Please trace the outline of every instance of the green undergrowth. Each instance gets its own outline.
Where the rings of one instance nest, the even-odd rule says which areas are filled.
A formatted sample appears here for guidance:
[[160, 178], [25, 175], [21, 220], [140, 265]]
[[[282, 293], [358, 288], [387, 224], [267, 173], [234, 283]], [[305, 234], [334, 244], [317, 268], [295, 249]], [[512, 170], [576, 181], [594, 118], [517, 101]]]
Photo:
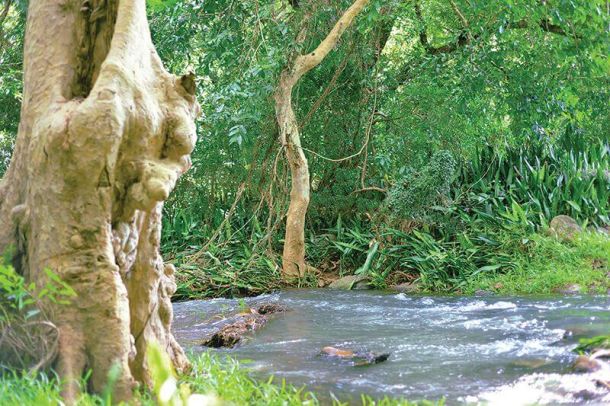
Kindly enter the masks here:
[[[193, 374], [179, 379], [178, 385], [187, 383], [193, 393], [206, 394], [219, 405], [317, 405], [321, 403], [313, 392], [308, 392], [305, 388], [298, 388], [272, 378], [265, 381], [257, 381], [250, 377], [247, 368], [230, 358], [221, 358], [208, 353], [193, 359]], [[4, 406], [47, 406], [62, 404], [58, 380], [51, 375], [39, 374], [33, 376], [8, 373], [0, 377], [0, 404]], [[381, 406], [440, 405], [443, 402], [413, 402], [387, 398], [378, 401], [364, 395], [358, 404], [369, 406], [377, 405]], [[113, 401], [108, 397], [83, 394], [77, 402], [78, 406], [101, 405], [110, 405]], [[148, 405], [155, 405], [159, 404], [148, 392], [140, 391], [131, 404]], [[335, 406], [343, 403], [334, 402]]]
[[[470, 160], [457, 162], [448, 151], [437, 151], [428, 163], [416, 168], [407, 167], [392, 183], [384, 200], [378, 200], [365, 219], [356, 212], [343, 214], [312, 206], [309, 212], [306, 244], [307, 262], [318, 270], [301, 280], [299, 287], [317, 287], [320, 279], [327, 280], [354, 273], [369, 276], [375, 289], [383, 289], [406, 282], [416, 282], [424, 293], [472, 294], [478, 290], [488, 290], [503, 294], [547, 294], [578, 284], [582, 292], [601, 293], [607, 291], [610, 244], [603, 230], [609, 224], [610, 178], [610, 146], [605, 143], [557, 142], [533, 134], [517, 146], [483, 145]], [[179, 269], [177, 299], [228, 296], [254, 295], [282, 288], [280, 272], [283, 232], [280, 227], [267, 233], [263, 222], [243, 207], [210, 238], [213, 228], [205, 228], [189, 210], [169, 212], [164, 222], [164, 247]], [[559, 215], [569, 215], [587, 231], [571, 242], [561, 242], [547, 234], [552, 219]], [[197, 261], [191, 260], [198, 251]]]
[[479, 290], [485, 290], [494, 291], [500, 294], [545, 294], [556, 293], [572, 285], [578, 285], [582, 293], [606, 293], [610, 286], [610, 238], [602, 234], [594, 233], [582, 233], [570, 242], [561, 242], [552, 237], [536, 234], [530, 236], [531, 246], [527, 251], [516, 253], [515, 258], [516, 268], [506, 273], [483, 273], [474, 278], [470, 279], [464, 289], [464, 293], [473, 293]]
[[[493, 227], [476, 224], [466, 227], [459, 232], [438, 236], [424, 230], [401, 230], [386, 226], [374, 228], [352, 224], [346, 226], [338, 222], [337, 226], [307, 239], [308, 262], [319, 270], [301, 280], [298, 287], [318, 287], [318, 279], [355, 274], [366, 274], [371, 280], [374, 288], [383, 290], [404, 282], [416, 282], [424, 293], [472, 294], [479, 290], [492, 291], [501, 294], [543, 294], [556, 293], [571, 285], [579, 285], [582, 293], [605, 293], [610, 286], [610, 238], [602, 232], [583, 232], [572, 241], [561, 241], [542, 230], [536, 233], [526, 226], [511, 223]], [[256, 251], [245, 235], [241, 241], [237, 237], [229, 243], [210, 245], [196, 262], [189, 263], [186, 256], [176, 256], [178, 290], [174, 299], [181, 300], [209, 297], [235, 297], [260, 294], [283, 288], [280, 272], [281, 259], [276, 250]]]
[[383, 289], [405, 282], [416, 282], [423, 293], [437, 293], [472, 294], [479, 290], [493, 291], [502, 294], [545, 294], [557, 292], [571, 285], [578, 284], [583, 293], [605, 293], [610, 286], [609, 272], [610, 256], [610, 238], [603, 233], [591, 232], [580, 233], [573, 241], [563, 242], [545, 233], [536, 233], [519, 226], [499, 228], [467, 229], [449, 239], [435, 238], [430, 234], [423, 231], [412, 230], [408, 232], [387, 228], [374, 232], [351, 227], [341, 231], [327, 234], [318, 239], [318, 249], [322, 250], [319, 267], [334, 266], [334, 271], [342, 275], [355, 273], [368, 275], [376, 288]]

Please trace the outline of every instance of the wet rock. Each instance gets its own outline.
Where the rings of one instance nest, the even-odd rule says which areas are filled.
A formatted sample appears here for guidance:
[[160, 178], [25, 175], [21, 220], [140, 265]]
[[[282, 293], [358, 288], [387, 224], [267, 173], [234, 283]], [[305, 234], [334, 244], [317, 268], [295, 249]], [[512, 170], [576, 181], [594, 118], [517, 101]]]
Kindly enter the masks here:
[[201, 342], [201, 345], [214, 348], [231, 348], [238, 344], [247, 333], [257, 330], [264, 326], [267, 322], [270, 315], [287, 311], [285, 307], [279, 304], [273, 303], [266, 303], [258, 306], [256, 309], [252, 308], [247, 311], [237, 314], [237, 320], [225, 325], [212, 335]]
[[571, 284], [557, 290], [556, 292], [561, 294], [568, 295], [575, 295], [580, 293], [581, 291], [581, 286], [577, 284]]
[[572, 217], [565, 215], [560, 215], [553, 218], [550, 223], [549, 228], [549, 234], [558, 238], [563, 241], [572, 241], [577, 234], [582, 232], [582, 228]]
[[577, 358], [572, 366], [573, 372], [584, 373], [589, 373], [597, 371], [602, 368], [602, 364], [598, 361], [587, 356], [582, 355]]
[[599, 398], [599, 394], [596, 393], [589, 390], [584, 389], [575, 393], [574, 396], [576, 398], [583, 401], [590, 401]]
[[406, 282], [408, 283], [403, 283], [391, 286], [390, 289], [392, 290], [400, 293], [411, 294], [419, 293], [421, 289], [421, 287], [419, 283], [415, 282]]
[[328, 287], [332, 289], [355, 290], [361, 290], [370, 289], [370, 280], [367, 276], [363, 275], [348, 275], [337, 280], [330, 284]]
[[391, 353], [377, 353], [366, 351], [355, 351], [348, 349], [344, 349], [328, 346], [321, 349], [321, 355], [331, 358], [346, 360], [355, 366], [360, 366], [376, 364], [386, 361], [389, 357]]
[[266, 303], [261, 305], [256, 309], [258, 314], [265, 315], [285, 312], [288, 310], [285, 306], [275, 303]]
[[610, 391], [610, 381], [598, 380], [596, 380], [596, 386], [603, 388], [604, 388]]

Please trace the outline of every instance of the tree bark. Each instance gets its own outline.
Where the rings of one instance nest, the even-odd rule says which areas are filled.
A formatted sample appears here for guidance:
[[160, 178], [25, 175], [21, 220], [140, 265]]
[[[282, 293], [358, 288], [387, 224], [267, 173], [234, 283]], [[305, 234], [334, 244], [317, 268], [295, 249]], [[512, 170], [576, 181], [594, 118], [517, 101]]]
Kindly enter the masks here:
[[[313, 52], [303, 55], [298, 55], [293, 61], [281, 74], [279, 84], [274, 96], [276, 116], [278, 122], [280, 143], [285, 150], [286, 158], [290, 167], [291, 177], [291, 184], [290, 201], [287, 216], [285, 238], [283, 253], [283, 266], [282, 273], [284, 281], [289, 281], [304, 276], [307, 266], [305, 262], [305, 245], [304, 236], [305, 220], [310, 198], [310, 182], [308, 162], [301, 146], [299, 126], [292, 105], [292, 90], [302, 76], [320, 64], [329, 52], [334, 48], [344, 32], [351, 24], [353, 20], [367, 4], [369, 0], [356, 0], [344, 13], [334, 26], [326, 37]], [[301, 44], [304, 40], [304, 33], [300, 32], [298, 40]]]
[[114, 387], [114, 400], [129, 399], [136, 381], [151, 384], [144, 352], [149, 342], [156, 341], [168, 352], [178, 370], [188, 368], [188, 361], [171, 333], [172, 311], [170, 298], [175, 289], [173, 267], [165, 265], [159, 253], [162, 203], [168, 196], [179, 176], [190, 167], [190, 155], [196, 140], [194, 121], [199, 112], [193, 76], [174, 77], [164, 69], [151, 41], [144, 0], [90, 0], [86, 2], [67, 0], [38, 0], [29, 2], [24, 59], [24, 90], [19, 131], [11, 164], [0, 184], [0, 253], [12, 245], [16, 249], [13, 264], [17, 271], [42, 289], [49, 279], [44, 271], [47, 267], [78, 293], [69, 306], [43, 301], [44, 310], [59, 331], [60, 337], [56, 369], [65, 381], [64, 394], [69, 402], [74, 401], [79, 391], [78, 381], [87, 369], [92, 369], [90, 385], [94, 392], [103, 391], [110, 368], [117, 363], [121, 368], [121, 375]]

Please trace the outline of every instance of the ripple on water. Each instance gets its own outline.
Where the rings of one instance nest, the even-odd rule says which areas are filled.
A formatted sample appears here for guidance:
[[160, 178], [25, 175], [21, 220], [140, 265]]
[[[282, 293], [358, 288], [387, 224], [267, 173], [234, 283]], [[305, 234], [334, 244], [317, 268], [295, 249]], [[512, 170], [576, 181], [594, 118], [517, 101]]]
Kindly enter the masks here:
[[[591, 380], [581, 375], [561, 375], [573, 358], [574, 341], [562, 339], [566, 330], [585, 331], [610, 325], [610, 299], [606, 297], [568, 297], [541, 299], [522, 297], [501, 298], [427, 297], [354, 291], [344, 292], [325, 290], [295, 290], [246, 299], [249, 306], [268, 301], [279, 302], [292, 310], [270, 320], [266, 327], [234, 349], [222, 351], [243, 360], [253, 360], [248, 365], [255, 376], [264, 378], [272, 374], [298, 386], [306, 384], [323, 394], [331, 392], [347, 400], [363, 392], [380, 396], [388, 395], [434, 399], [445, 397], [448, 405], [460, 402], [519, 405], [530, 403], [553, 404], [560, 403], [557, 393], [565, 392], [569, 403], [576, 403], [578, 396], [576, 389], [593, 391]], [[230, 314], [240, 308], [237, 300], [218, 299], [175, 304], [175, 321], [174, 330], [179, 341], [186, 346], [196, 342], [214, 326], [216, 314]], [[386, 363], [363, 368], [356, 368], [318, 356], [321, 348], [328, 345], [392, 353]], [[528, 360], [532, 365], [542, 362], [540, 369], [528, 367]], [[190, 345], [191, 350], [202, 351], [201, 347]], [[514, 361], [526, 361], [519, 366]]]

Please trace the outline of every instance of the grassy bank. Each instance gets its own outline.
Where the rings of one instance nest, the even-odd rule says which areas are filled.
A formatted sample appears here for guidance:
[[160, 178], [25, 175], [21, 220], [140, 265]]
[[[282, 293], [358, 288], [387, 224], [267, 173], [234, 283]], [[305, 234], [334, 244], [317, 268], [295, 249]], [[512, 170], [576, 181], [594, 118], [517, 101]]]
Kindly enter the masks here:
[[[470, 229], [446, 239], [438, 238], [423, 231], [403, 231], [389, 227], [373, 230], [353, 225], [349, 227], [339, 225], [308, 241], [309, 262], [319, 271], [310, 274], [300, 281], [300, 287], [318, 287], [342, 276], [358, 273], [368, 275], [374, 289], [389, 289], [401, 283], [415, 283], [421, 293], [442, 294], [472, 294], [481, 290], [503, 294], [542, 294], [559, 293], [578, 284], [581, 293], [605, 293], [610, 287], [610, 239], [606, 234], [595, 232], [582, 232], [570, 241], [562, 241], [544, 232], [535, 232], [523, 227]], [[253, 295], [281, 288], [280, 256], [272, 251], [257, 252], [248, 249], [247, 243], [236, 241], [210, 246], [201, 259], [193, 263], [184, 262], [184, 257], [174, 257], [178, 267], [178, 286], [177, 299], [189, 299], [207, 297]]]
[[533, 248], [516, 257], [517, 266], [508, 273], [502, 273], [480, 274], [470, 280], [464, 289], [464, 293], [473, 293], [479, 290], [485, 290], [494, 291], [500, 294], [545, 294], [556, 293], [571, 287], [576, 290], [576, 284], [580, 289], [580, 293], [605, 294], [610, 288], [610, 238], [602, 234], [594, 233], [582, 233], [570, 242], [561, 242], [554, 238], [534, 233], [530, 238]]
[[[233, 404], [238, 405], [284, 406], [289, 405], [316, 405], [321, 404], [315, 394], [303, 388], [298, 388], [276, 380], [258, 381], [252, 379], [245, 368], [229, 357], [224, 359], [208, 354], [204, 354], [193, 359], [193, 374], [180, 378], [178, 385], [187, 384], [193, 393], [210, 395], [211, 405]], [[55, 406], [62, 403], [57, 379], [49, 375], [41, 374], [34, 376], [21, 376], [17, 374], [7, 373], [0, 377], [0, 404], [6, 406]], [[411, 402], [390, 398], [375, 400], [363, 395], [360, 404], [368, 406], [389, 406], [434, 405], [443, 403], [431, 402]], [[108, 405], [112, 404], [110, 397], [85, 394], [78, 401], [78, 406]], [[141, 390], [132, 403], [143, 405], [159, 405], [152, 394]], [[334, 405], [342, 405], [338, 401]]]

